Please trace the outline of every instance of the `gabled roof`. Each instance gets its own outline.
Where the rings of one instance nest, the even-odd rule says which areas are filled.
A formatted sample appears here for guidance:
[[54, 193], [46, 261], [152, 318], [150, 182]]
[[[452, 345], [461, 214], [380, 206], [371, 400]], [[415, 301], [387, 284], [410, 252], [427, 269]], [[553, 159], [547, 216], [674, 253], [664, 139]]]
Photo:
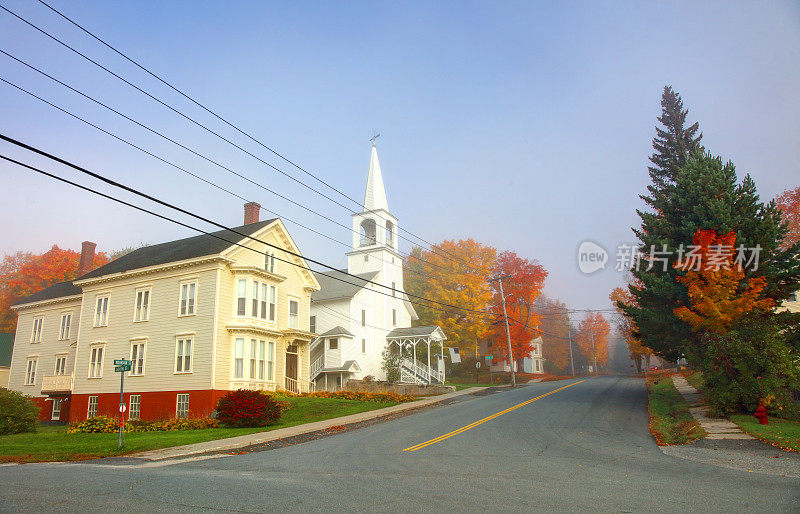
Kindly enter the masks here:
[[323, 301], [344, 298], [352, 298], [362, 289], [367, 286], [368, 282], [373, 280], [378, 276], [379, 272], [364, 273], [353, 276], [348, 275], [346, 270], [339, 270], [322, 273], [314, 273], [321, 287], [320, 291], [312, 292], [312, 301]]
[[82, 276], [78, 280], [100, 277], [106, 275], [124, 272], [147, 267], [218, 254], [242, 240], [246, 236], [250, 236], [278, 219], [274, 218], [268, 220], [201, 235], [169, 242], [139, 248], [117, 259]]
[[332, 337], [343, 336], [352, 338], [354, 335], [344, 328], [340, 326], [337, 326], [329, 330], [318, 336], [319, 338]]
[[444, 340], [446, 337], [439, 326], [418, 326], [416, 327], [403, 327], [394, 329], [386, 335], [386, 339], [393, 338], [429, 337], [436, 337]]
[[[274, 218], [268, 220], [210, 233], [159, 244], [142, 247], [127, 254], [76, 279], [79, 280], [98, 277], [163, 264], [218, 254], [242, 240], [243, 234], [249, 237], [278, 219]], [[48, 300], [52, 300], [82, 294], [82, 289], [69, 281], [55, 284], [31, 295], [16, 303], [14, 306]]]
[[0, 333], [0, 366], [5, 367], [10, 367], [12, 358], [13, 345], [14, 339], [14, 334], [8, 333]]
[[60, 298], [81, 295], [82, 291], [80, 287], [74, 285], [70, 280], [66, 282], [60, 282], [39, 291], [15, 303], [13, 306]]
[[320, 370], [321, 373], [336, 372], [345, 372], [362, 371], [356, 360], [347, 360], [339, 367], [324, 368]]

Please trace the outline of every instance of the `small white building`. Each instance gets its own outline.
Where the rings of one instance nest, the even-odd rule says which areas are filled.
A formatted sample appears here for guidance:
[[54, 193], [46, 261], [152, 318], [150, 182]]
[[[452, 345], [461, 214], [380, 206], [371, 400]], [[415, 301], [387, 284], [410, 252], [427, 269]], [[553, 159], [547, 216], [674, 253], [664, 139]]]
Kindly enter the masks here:
[[[543, 341], [541, 337], [537, 337], [530, 342], [532, 348], [530, 354], [519, 356], [515, 356], [515, 371], [518, 372], [538, 374], [544, 373], [544, 360], [542, 350]], [[495, 372], [510, 371], [507, 361], [503, 360], [496, 363], [491, 366], [491, 371]], [[506, 344], [505, 342], [497, 344]]]
[[319, 335], [311, 345], [311, 363], [310, 376], [318, 389], [337, 389], [343, 386], [347, 379], [359, 379], [369, 376], [382, 381], [387, 377], [382, 368], [383, 351], [391, 343], [406, 349], [406, 355], [412, 355], [412, 346], [418, 350], [416, 364], [409, 360], [403, 361], [404, 381], [427, 382], [444, 380], [442, 354], [428, 358], [428, 352], [423, 356], [420, 347], [425, 346], [428, 350], [432, 343], [441, 348], [444, 335], [439, 327], [409, 327], [418, 316], [404, 291], [403, 270], [403, 259], [398, 250], [398, 220], [390, 213], [376, 148], [373, 143], [363, 206], [364, 211], [352, 216], [353, 237], [351, 251], [347, 253], [347, 269], [315, 274], [322, 289], [312, 293], [311, 314], [311, 331]]

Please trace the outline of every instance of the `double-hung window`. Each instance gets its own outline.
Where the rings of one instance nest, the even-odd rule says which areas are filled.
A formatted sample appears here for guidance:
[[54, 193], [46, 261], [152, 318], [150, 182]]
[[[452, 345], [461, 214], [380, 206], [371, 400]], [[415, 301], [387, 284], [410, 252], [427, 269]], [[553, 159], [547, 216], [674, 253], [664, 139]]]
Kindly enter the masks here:
[[196, 297], [197, 285], [196, 281], [193, 281], [180, 284], [180, 295], [179, 316], [187, 316], [194, 315], [196, 310]]
[[271, 273], [275, 273], [275, 255], [272, 253], [267, 252], [265, 256], [265, 270]]
[[316, 316], [310, 316], [309, 325], [309, 331], [313, 333], [316, 333]]
[[69, 339], [72, 312], [67, 313], [62, 313], [60, 322], [59, 333], [59, 340], [65, 340]]
[[134, 319], [135, 322], [148, 321], [149, 319], [150, 288], [140, 289], [136, 291], [136, 295]]
[[299, 301], [294, 299], [289, 299], [289, 315], [288, 324], [290, 328], [299, 328]]
[[261, 340], [258, 344], [258, 380], [265, 380], [265, 341]]
[[176, 418], [184, 418], [188, 417], [189, 411], [189, 396], [188, 392], [183, 394], [177, 394], [176, 403]]
[[131, 343], [131, 352], [130, 359], [132, 363], [129, 375], [134, 376], [144, 375], [145, 349], [145, 341], [135, 341]]
[[251, 317], [258, 317], [258, 310], [260, 302], [259, 303], [260, 284], [257, 280], [253, 280], [252, 287], [252, 302]]
[[34, 385], [36, 378], [36, 373], [38, 361], [38, 358], [28, 358], [26, 368], [25, 380], [24, 385]]
[[277, 306], [276, 297], [276, 286], [269, 286], [269, 322], [276, 322], [276, 310]]
[[267, 348], [267, 380], [271, 381], [274, 380], [275, 354], [275, 342], [269, 341]]
[[87, 417], [89, 418], [97, 416], [98, 404], [98, 396], [89, 396], [88, 400], [88, 404]]
[[234, 378], [238, 379], [242, 379], [244, 376], [244, 338], [236, 338], [234, 346]]
[[237, 310], [236, 312], [237, 316], [246, 316], [247, 285], [247, 279], [238, 279], [237, 284]]
[[133, 420], [137, 420], [140, 418], [141, 400], [141, 395], [131, 395], [129, 402], [129, 419]]
[[43, 316], [38, 316], [33, 319], [33, 325], [31, 339], [31, 343], [41, 343], [42, 336]]
[[102, 378], [102, 366], [103, 362], [104, 346], [93, 346], [90, 350], [89, 378]]
[[249, 374], [249, 379], [256, 379], [256, 366], [257, 344], [257, 340], [251, 338], [250, 347]]
[[262, 282], [261, 285], [260, 311], [260, 319], [267, 319], [267, 308], [268, 288], [267, 284]]
[[65, 375], [66, 368], [66, 364], [67, 356], [65, 355], [56, 355], [54, 374], [57, 375]]
[[192, 355], [193, 339], [190, 337], [178, 337], [176, 344], [176, 352], [175, 373], [191, 373], [192, 369]]
[[96, 297], [96, 304], [94, 324], [95, 327], [103, 327], [108, 325], [109, 295], [101, 295]]

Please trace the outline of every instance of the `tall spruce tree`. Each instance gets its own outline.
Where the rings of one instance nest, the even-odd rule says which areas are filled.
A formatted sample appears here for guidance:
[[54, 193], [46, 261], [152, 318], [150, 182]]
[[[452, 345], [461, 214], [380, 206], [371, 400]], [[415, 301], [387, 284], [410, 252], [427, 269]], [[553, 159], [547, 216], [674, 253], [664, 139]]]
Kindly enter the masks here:
[[[651, 164], [648, 168], [652, 183], [648, 187], [649, 195], [639, 195], [651, 210], [636, 210], [642, 221], [640, 229], [632, 229], [641, 243], [639, 250], [646, 255], [652, 250], [676, 249], [682, 240], [678, 243], [667, 215], [670, 201], [676, 191], [676, 176], [692, 155], [701, 153], [699, 126], [697, 122], [687, 127], [688, 110], [684, 109], [681, 97], [671, 86], [665, 86], [661, 100], [662, 114], [658, 119], [662, 126], [656, 126], [656, 136], [653, 141], [654, 154], [650, 158]], [[647, 264], [633, 271], [633, 275], [642, 285], [641, 289], [632, 289], [639, 307], [624, 307], [626, 314], [634, 319], [638, 328], [638, 336], [642, 343], [664, 357], [674, 359], [681, 355], [680, 345], [690, 334], [689, 328], [672, 313], [677, 301], [686, 301], [685, 289], [675, 281], [676, 272], [673, 268], [674, 260], [670, 259], [666, 271], [661, 264], [648, 268]]]
[[[641, 287], [630, 287], [638, 306], [621, 306], [636, 324], [640, 341], [659, 355], [673, 359], [687, 352], [686, 345], [698, 345], [703, 334], [692, 333], [690, 326], [674, 315], [675, 308], [689, 304], [686, 288], [674, 279], [682, 272], [673, 268], [680, 246], [691, 246], [693, 236], [698, 229], [716, 229], [720, 234], [733, 230], [737, 235], [737, 243], [747, 248], [760, 247], [758, 269], [747, 269], [746, 277], [765, 276], [768, 286], [764, 294], [778, 305], [797, 289], [800, 278], [800, 244], [783, 251], [779, 247], [787, 229], [774, 202], [764, 203], [759, 200], [754, 181], [747, 175], [739, 184], [734, 166], [706, 153], [699, 143], [697, 122], [685, 130], [686, 114], [679, 95], [667, 86], [662, 97], [662, 115], [659, 119], [665, 127], [658, 129], [654, 145], [656, 152], [651, 158], [653, 165], [649, 170], [653, 182], [648, 188], [650, 195], [642, 197], [653, 211], [638, 211], [642, 221], [641, 228], [633, 230], [641, 242], [640, 250], [647, 256], [652, 250], [669, 252], [666, 270], [660, 262], [650, 265], [646, 260], [632, 272]], [[799, 332], [797, 316], [781, 315], [783, 329], [789, 334]]]

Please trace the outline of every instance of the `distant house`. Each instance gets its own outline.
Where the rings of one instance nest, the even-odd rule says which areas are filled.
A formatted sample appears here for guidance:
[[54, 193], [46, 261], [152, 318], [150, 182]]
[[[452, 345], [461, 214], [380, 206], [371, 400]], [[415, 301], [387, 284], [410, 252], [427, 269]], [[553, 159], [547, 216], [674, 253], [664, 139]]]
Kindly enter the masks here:
[[[520, 356], [514, 355], [515, 367], [515, 371], [520, 372], [536, 374], [544, 373], [544, 360], [542, 351], [543, 341], [541, 337], [537, 337], [531, 341], [532, 348], [529, 354]], [[494, 363], [491, 367], [491, 372], [509, 371], [508, 360], [501, 360]], [[507, 344], [499, 342], [495, 344]]]
[[0, 387], [7, 388], [9, 383], [9, 377], [13, 348], [14, 334], [8, 333], [0, 333]]
[[800, 312], [800, 293], [794, 291], [789, 299], [783, 302], [779, 310], [786, 310], [795, 313]]
[[95, 243], [84, 243], [78, 279], [49, 287], [17, 303], [18, 320], [10, 373], [9, 387], [34, 397], [41, 407], [43, 420], [75, 421], [98, 415], [117, 415], [119, 404], [120, 373], [115, 372], [114, 360], [132, 360], [132, 369], [125, 374], [125, 401], [129, 418], [149, 419], [209, 415], [220, 397], [235, 389], [309, 391], [309, 345], [314, 336], [309, 330], [310, 297], [320, 287], [280, 219], [259, 221], [260, 205], [251, 202], [245, 206], [245, 225], [236, 228], [140, 248], [90, 272]]

